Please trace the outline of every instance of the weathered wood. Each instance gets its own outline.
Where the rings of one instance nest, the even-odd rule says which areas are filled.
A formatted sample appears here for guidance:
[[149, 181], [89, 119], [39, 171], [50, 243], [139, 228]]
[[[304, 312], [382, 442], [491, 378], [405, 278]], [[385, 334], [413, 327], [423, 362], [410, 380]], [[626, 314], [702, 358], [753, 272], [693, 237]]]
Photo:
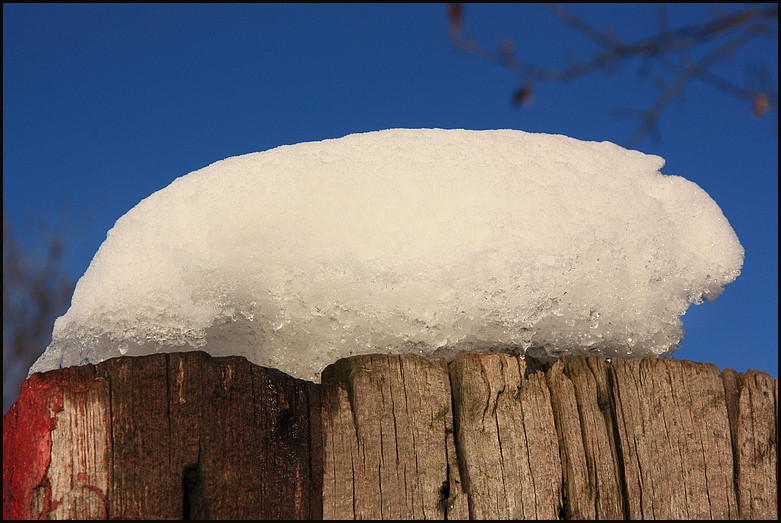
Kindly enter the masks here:
[[[101, 449], [101, 444], [106, 440], [105, 423], [98, 418], [106, 411], [99, 406], [94, 413], [86, 414], [84, 406], [99, 403], [90, 391], [94, 383], [94, 368], [86, 365], [44, 375], [34, 375], [24, 382], [18, 400], [3, 417], [3, 519], [38, 519], [48, 517], [69, 517], [75, 513], [84, 518], [105, 518], [105, 498], [110, 471], [106, 469], [107, 449]], [[52, 498], [52, 487], [62, 489], [57, 498]], [[77, 427], [90, 427], [94, 434], [85, 434], [89, 429], [81, 430]], [[69, 448], [79, 444], [79, 449]], [[64, 453], [67, 459], [59, 458]]]
[[109, 490], [112, 469], [109, 465], [111, 458], [110, 406], [107, 381], [97, 376], [90, 385], [87, 375], [84, 382], [90, 386], [82, 390], [64, 389], [62, 397], [62, 410], [55, 415], [56, 428], [51, 432], [51, 461], [62, 465], [48, 468], [51, 492], [64, 494], [57, 504], [52, 506], [51, 519], [103, 519], [107, 517], [107, 499], [105, 495]]
[[469, 514], [471, 519], [557, 519], [561, 508], [561, 466], [549, 393], [543, 372], [527, 373], [525, 361], [517, 356], [506, 354], [462, 354], [455, 359], [450, 368], [453, 391], [457, 449], [462, 469], [463, 479], [469, 502]]
[[[751, 370], [745, 373], [738, 373], [731, 369], [726, 369], [723, 373], [732, 440], [732, 447], [735, 466], [736, 492], [740, 518], [745, 519], [778, 519], [778, 500], [777, 496], [778, 470], [777, 454], [778, 450], [778, 381], [765, 373]], [[774, 478], [776, 482], [770, 482], [767, 478]]]
[[466, 517], [465, 503], [459, 500], [460, 483], [452, 443], [453, 426], [450, 387], [445, 359], [439, 358], [425, 358], [415, 355], [366, 355], [341, 360], [325, 369], [322, 374], [322, 383], [328, 387], [329, 404], [323, 411], [324, 429], [324, 449], [323, 514], [325, 518], [388, 519], [453, 519]]
[[730, 434], [723, 386], [718, 369], [712, 364], [652, 358], [613, 360], [612, 366], [614, 398], [626, 489], [628, 517], [632, 519], [733, 519], [738, 515], [733, 485], [733, 466], [731, 457]]
[[777, 519], [778, 384], [764, 372], [719, 372], [714, 365], [678, 360], [650, 358], [606, 361], [595, 356], [563, 358], [544, 370], [533, 360], [507, 354], [462, 354], [452, 362], [410, 354], [359, 356], [338, 361], [323, 372], [323, 384], [313, 384], [250, 363], [241, 357], [213, 358], [200, 351], [127, 358], [33, 375], [23, 386], [19, 399], [3, 418], [3, 516], [10, 519], [95, 519], [118, 518], [209, 519], [543, 519]]
[[591, 356], [586, 358], [563, 358], [557, 361], [547, 373], [547, 382], [550, 389], [561, 455], [566, 513], [566, 519], [620, 519], [625, 517], [624, 496], [622, 485], [622, 470], [616, 442], [615, 419], [613, 414], [609, 368], [602, 357]]
[[[257, 366], [240, 357], [212, 358], [201, 351], [109, 360], [96, 366], [73, 367], [33, 376], [25, 383], [18, 402], [4, 417], [4, 516], [15, 518], [62, 518], [263, 519], [319, 518], [321, 509], [319, 486], [313, 498], [308, 393], [312, 384], [291, 378], [276, 370]], [[35, 464], [28, 468], [28, 455], [34, 454]], [[24, 441], [34, 437], [33, 446]]]

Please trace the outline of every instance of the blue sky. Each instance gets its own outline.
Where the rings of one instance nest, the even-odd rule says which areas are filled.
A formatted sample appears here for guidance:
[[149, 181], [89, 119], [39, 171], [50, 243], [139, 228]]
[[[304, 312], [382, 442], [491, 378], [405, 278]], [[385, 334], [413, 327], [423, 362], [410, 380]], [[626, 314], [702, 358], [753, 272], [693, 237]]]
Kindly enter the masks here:
[[[638, 122], [610, 117], [615, 108], [646, 108], [659, 93], [638, 75], [639, 60], [565, 84], [536, 84], [532, 106], [511, 106], [510, 95], [523, 81], [516, 73], [455, 49], [449, 40], [445, 4], [269, 4], [43, 4], [3, 4], [3, 208], [23, 242], [29, 246], [35, 236], [31, 218], [38, 215], [65, 232], [73, 232], [67, 255], [67, 271], [75, 280], [81, 276], [114, 222], [142, 199], [188, 173], [225, 158], [294, 143], [340, 137], [351, 133], [398, 127], [419, 128], [513, 129], [567, 135], [580, 139], [626, 143]], [[754, 118], [750, 105], [697, 80], [661, 115], [659, 144], [645, 138], [635, 148], [667, 159], [663, 173], [681, 175], [699, 184], [719, 204], [747, 251], [742, 274], [716, 302], [691, 307], [683, 319], [687, 337], [674, 357], [712, 363], [742, 371], [753, 368], [778, 376], [778, 113]], [[464, 32], [487, 46], [498, 48], [503, 39], [513, 40], [516, 55], [538, 65], [561, 69], [567, 52], [580, 60], [590, 58], [595, 46], [537, 4], [466, 4]], [[657, 27], [656, 7], [651, 4], [580, 4], [567, 7], [599, 28], [613, 26], [618, 37], [628, 41], [652, 34]], [[742, 84], [749, 64], [765, 64], [774, 89], [777, 84], [777, 40], [758, 39], [713, 71]], [[712, 4], [668, 5], [671, 27], [707, 20]], [[738, 10], [737, 5], [719, 4], [720, 10]], [[75, 224], [88, 215], [86, 227]]]

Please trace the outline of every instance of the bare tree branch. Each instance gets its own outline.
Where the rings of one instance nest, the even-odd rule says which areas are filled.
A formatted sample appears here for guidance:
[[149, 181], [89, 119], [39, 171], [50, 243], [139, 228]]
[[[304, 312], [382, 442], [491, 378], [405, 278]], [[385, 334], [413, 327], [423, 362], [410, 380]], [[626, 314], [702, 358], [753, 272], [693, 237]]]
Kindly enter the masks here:
[[[498, 51], [490, 49], [463, 35], [464, 14], [460, 4], [452, 4], [447, 11], [451, 26], [449, 34], [454, 47], [519, 73], [522, 79], [522, 87], [511, 96], [513, 103], [529, 104], [535, 82], [568, 82], [599, 71], [608, 70], [620, 63], [636, 58], [644, 59], [644, 70], [657, 63], [664, 71], [675, 75], [674, 80], [661, 88], [661, 93], [652, 105], [644, 110], [619, 110], [614, 114], [640, 119], [641, 123], [625, 145], [635, 147], [645, 136], [655, 131], [661, 114], [671, 101], [679, 97], [692, 80], [698, 79], [729, 95], [751, 104], [751, 111], [756, 117], [777, 110], [777, 93], [759, 67], [757, 71], [758, 85], [739, 85], [714, 73], [711, 67], [730, 58], [742, 47], [755, 38], [777, 38], [778, 5], [749, 6], [736, 13], [720, 13], [711, 21], [670, 29], [666, 9], [657, 10], [657, 33], [633, 42], [623, 43], [612, 32], [598, 30], [587, 22], [557, 4], [546, 4], [546, 8], [564, 24], [583, 35], [599, 47], [591, 58], [582, 62], [572, 62], [565, 69], [557, 70], [530, 63], [513, 56], [514, 46], [506, 39]], [[729, 40], [697, 61], [686, 59], [682, 61], [674, 56], [725, 38]]]
[[101, 197], [86, 209], [79, 220], [73, 220], [67, 204], [63, 204], [61, 217], [53, 228], [44, 217], [28, 220], [38, 226], [31, 246], [21, 245], [8, 218], [3, 215], [3, 413], [7, 410], [15, 399], [30, 367], [50, 342], [55, 319], [66, 312], [76, 283], [67, 274], [65, 268], [65, 256], [68, 248], [103, 206], [104, 202]]
[[673, 83], [667, 87], [650, 108], [646, 110], [642, 123], [628, 140], [627, 146], [634, 147], [647, 135], [651, 128], [655, 127], [662, 112], [672, 100], [676, 98], [690, 82], [693, 79], [702, 74], [712, 65], [728, 56], [753, 38], [757, 32], [762, 30], [761, 23], [751, 26], [731, 40], [710, 53], [700, 60], [689, 65], [681, 72]]
[[75, 284], [65, 275], [62, 266], [64, 239], [59, 235], [46, 232], [41, 239], [46, 248], [44, 253], [33, 253], [22, 250], [5, 215], [3, 221], [3, 382], [4, 412], [10, 405], [7, 400], [15, 398], [28, 369], [50, 341], [53, 323], [57, 316], [65, 312]]

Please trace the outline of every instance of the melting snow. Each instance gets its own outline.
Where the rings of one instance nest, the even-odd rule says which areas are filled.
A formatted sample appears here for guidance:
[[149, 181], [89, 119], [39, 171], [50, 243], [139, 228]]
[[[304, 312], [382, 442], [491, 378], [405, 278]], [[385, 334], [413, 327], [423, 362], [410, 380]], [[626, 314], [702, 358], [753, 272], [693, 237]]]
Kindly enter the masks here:
[[53, 341], [29, 372], [102, 361], [115, 356], [202, 349], [214, 355], [239, 355], [303, 379], [317, 380], [323, 367], [341, 357], [362, 353], [413, 352], [451, 357], [457, 352], [498, 350], [552, 356], [579, 353], [615, 357], [671, 354], [682, 339], [681, 317], [690, 305], [714, 299], [740, 274], [744, 249], [717, 204], [697, 185], [681, 177], [660, 174], [664, 160], [606, 142], [585, 142], [563, 136], [500, 130], [393, 129], [288, 146], [226, 159], [180, 178], [144, 200], [117, 221], [77, 285], [69, 311], [55, 322]]

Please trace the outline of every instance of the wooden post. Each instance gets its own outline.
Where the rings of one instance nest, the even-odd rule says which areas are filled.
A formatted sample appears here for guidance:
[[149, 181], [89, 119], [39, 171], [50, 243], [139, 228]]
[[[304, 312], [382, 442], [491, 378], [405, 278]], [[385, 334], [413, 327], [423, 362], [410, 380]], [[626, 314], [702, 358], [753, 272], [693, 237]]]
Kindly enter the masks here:
[[533, 360], [499, 353], [459, 355], [453, 362], [410, 354], [358, 356], [341, 360], [325, 369], [319, 385], [252, 364], [242, 357], [213, 358], [201, 351], [116, 359], [34, 375], [23, 384], [19, 399], [3, 418], [3, 517], [10, 519], [98, 519], [115, 518], [228, 519], [777, 519], [778, 381], [761, 372], [720, 371], [711, 364], [652, 358], [605, 361], [597, 357], [562, 358], [546, 369]]
[[318, 474], [310, 458], [309, 391], [313, 384], [291, 378], [276, 370], [255, 366], [242, 357], [212, 358], [202, 351], [113, 359], [94, 366], [73, 367], [31, 376], [23, 385], [19, 400], [4, 416], [3, 476], [4, 518], [103, 519], [110, 518], [217, 519], [304, 519], [320, 517]]

